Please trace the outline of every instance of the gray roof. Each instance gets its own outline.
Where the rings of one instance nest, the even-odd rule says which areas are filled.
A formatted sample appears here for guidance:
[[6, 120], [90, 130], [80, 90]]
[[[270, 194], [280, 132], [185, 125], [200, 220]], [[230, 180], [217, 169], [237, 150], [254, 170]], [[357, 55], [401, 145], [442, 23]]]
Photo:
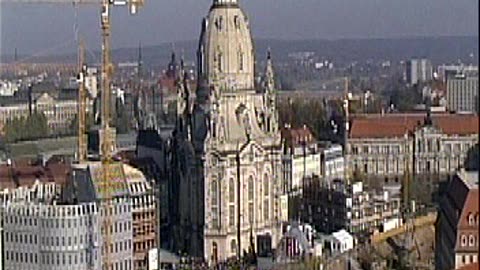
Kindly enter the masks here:
[[457, 173], [459, 174], [458, 175], [466, 185], [469, 189], [478, 189], [479, 180], [479, 176], [478, 171], [461, 171]]
[[178, 264], [180, 261], [179, 257], [172, 253], [166, 250], [162, 249], [160, 249], [160, 258], [157, 260], [161, 263], [167, 263], [174, 264]]

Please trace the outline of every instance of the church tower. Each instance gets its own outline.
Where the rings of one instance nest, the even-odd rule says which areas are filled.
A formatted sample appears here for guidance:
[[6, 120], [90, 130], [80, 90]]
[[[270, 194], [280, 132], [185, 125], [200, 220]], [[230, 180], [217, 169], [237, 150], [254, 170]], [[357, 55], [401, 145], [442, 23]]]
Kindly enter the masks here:
[[214, 86], [219, 89], [226, 91], [242, 91], [254, 89], [254, 52], [252, 39], [248, 19], [244, 13], [240, 8], [237, 0], [214, 0], [209, 14], [204, 20], [198, 50], [198, 67], [199, 79], [202, 80], [204, 85]]
[[[183, 169], [178, 173], [179, 189], [185, 197], [179, 199], [179, 220], [183, 222], [179, 228], [186, 228], [178, 233], [188, 245], [186, 252], [195, 256], [202, 256], [211, 263], [219, 262], [235, 256], [240, 257], [247, 251], [267, 251], [275, 246], [281, 235], [281, 225], [285, 218], [280, 208], [281, 188], [281, 147], [277, 113], [275, 106], [275, 91], [272, 59], [268, 53], [264, 83], [260, 89], [255, 89], [255, 52], [248, 19], [240, 7], [238, 0], [214, 0], [208, 15], [203, 21], [197, 54], [198, 81], [195, 101], [190, 112], [181, 115], [191, 115], [190, 120], [185, 119], [178, 122], [188, 123], [191, 134], [187, 140], [178, 137], [178, 149], [184, 149], [182, 155], [194, 156], [194, 161], [184, 157], [175, 158], [183, 163], [176, 166]], [[179, 105], [183, 112], [185, 105], [180, 96]], [[181, 146], [182, 142], [191, 146], [187, 147]]]

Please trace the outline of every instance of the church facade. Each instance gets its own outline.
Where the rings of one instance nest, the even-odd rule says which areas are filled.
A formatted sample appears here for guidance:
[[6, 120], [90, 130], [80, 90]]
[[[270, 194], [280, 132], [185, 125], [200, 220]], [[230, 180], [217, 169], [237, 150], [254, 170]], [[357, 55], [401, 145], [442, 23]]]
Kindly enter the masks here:
[[172, 161], [174, 170], [172, 177], [176, 187], [174, 191], [176, 200], [173, 221], [173, 248], [193, 256], [205, 258], [209, 262], [218, 262], [253, 251], [257, 252], [274, 248], [281, 236], [281, 229], [283, 221], [280, 200], [282, 194], [281, 171], [281, 139], [275, 102], [274, 74], [269, 52], [263, 79], [260, 85], [255, 83], [255, 55], [248, 19], [241, 9], [237, 0], [214, 0], [208, 15], [203, 21], [197, 55], [198, 80], [195, 99], [193, 99], [182, 67], [178, 79], [177, 120], [173, 143]]

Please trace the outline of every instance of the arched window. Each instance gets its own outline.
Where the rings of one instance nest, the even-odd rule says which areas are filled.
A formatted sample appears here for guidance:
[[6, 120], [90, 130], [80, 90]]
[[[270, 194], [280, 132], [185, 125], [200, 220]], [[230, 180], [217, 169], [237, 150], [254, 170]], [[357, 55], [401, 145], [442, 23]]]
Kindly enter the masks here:
[[467, 236], [465, 235], [461, 235], [461, 246], [463, 247], [467, 246]]
[[468, 216], [468, 224], [471, 226], [475, 225], [475, 218], [473, 214], [474, 213], [469, 213]]
[[230, 203], [234, 203], [235, 201], [235, 182], [233, 178], [230, 178], [229, 183], [229, 201]]
[[215, 179], [213, 179], [211, 183], [211, 204], [212, 226], [213, 228], [217, 228], [219, 227], [218, 210], [218, 203], [219, 205], [218, 198], [218, 181]]
[[240, 29], [240, 20], [238, 15], [235, 15], [234, 18], [234, 24], [236, 29]]
[[264, 194], [263, 211], [263, 217], [265, 221], [268, 221], [269, 219], [269, 203], [270, 197], [269, 199], [270, 189], [270, 179], [267, 173], [265, 173], [263, 179], [264, 190]]
[[214, 206], [218, 205], [218, 185], [216, 180], [212, 180], [211, 185], [211, 192], [212, 206]]
[[223, 27], [223, 17], [221, 16], [217, 18], [216, 17], [215, 23], [214, 23], [218, 31], [221, 31]]
[[230, 251], [232, 254], [236, 254], [237, 247], [236, 240], [234, 239], [232, 239], [230, 243]]
[[469, 239], [468, 242], [470, 247], [476, 246], [475, 245], [475, 236], [473, 235], [469, 235]]
[[215, 262], [219, 261], [218, 260], [218, 244], [215, 242], [213, 242], [212, 245], [212, 260]]
[[248, 180], [248, 214], [249, 222], [252, 223], [254, 222], [254, 181], [253, 176], [250, 176]]
[[254, 183], [253, 176], [250, 176], [248, 180], [248, 200], [251, 201], [254, 199]]
[[239, 56], [239, 71], [243, 71], [244, 69], [244, 54], [240, 49]]
[[219, 72], [223, 72], [223, 55], [220, 51], [220, 54], [219, 52], [217, 58], [218, 70]]
[[265, 173], [264, 176], [264, 182], [263, 180], [264, 186], [264, 196], [269, 196], [270, 190], [269, 191], [270, 187], [270, 183], [269, 182], [270, 180], [267, 173]]

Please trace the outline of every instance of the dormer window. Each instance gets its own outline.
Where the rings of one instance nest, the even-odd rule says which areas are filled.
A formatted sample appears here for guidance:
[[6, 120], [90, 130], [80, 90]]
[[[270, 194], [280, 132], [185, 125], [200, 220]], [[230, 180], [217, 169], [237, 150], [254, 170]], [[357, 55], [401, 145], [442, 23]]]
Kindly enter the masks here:
[[471, 213], [469, 213], [468, 218], [468, 223], [470, 226], [474, 226], [475, 224], [475, 218], [473, 214]]
[[469, 235], [469, 239], [468, 242], [470, 247], [476, 246], [475, 245], [475, 239], [474, 235]]
[[218, 64], [217, 68], [219, 72], [222, 72], [223, 70], [223, 56], [221, 52], [219, 54], [218, 52], [217, 61], [217, 66]]
[[243, 71], [244, 69], [244, 56], [243, 52], [239, 52], [239, 71]]
[[223, 25], [223, 17], [221, 16], [219, 17], [215, 20], [215, 25], [218, 31], [222, 31]]
[[234, 18], [234, 25], [236, 29], [240, 29], [240, 20], [238, 15], [235, 15]]
[[467, 236], [465, 235], [461, 235], [461, 246], [463, 247], [467, 246]]

